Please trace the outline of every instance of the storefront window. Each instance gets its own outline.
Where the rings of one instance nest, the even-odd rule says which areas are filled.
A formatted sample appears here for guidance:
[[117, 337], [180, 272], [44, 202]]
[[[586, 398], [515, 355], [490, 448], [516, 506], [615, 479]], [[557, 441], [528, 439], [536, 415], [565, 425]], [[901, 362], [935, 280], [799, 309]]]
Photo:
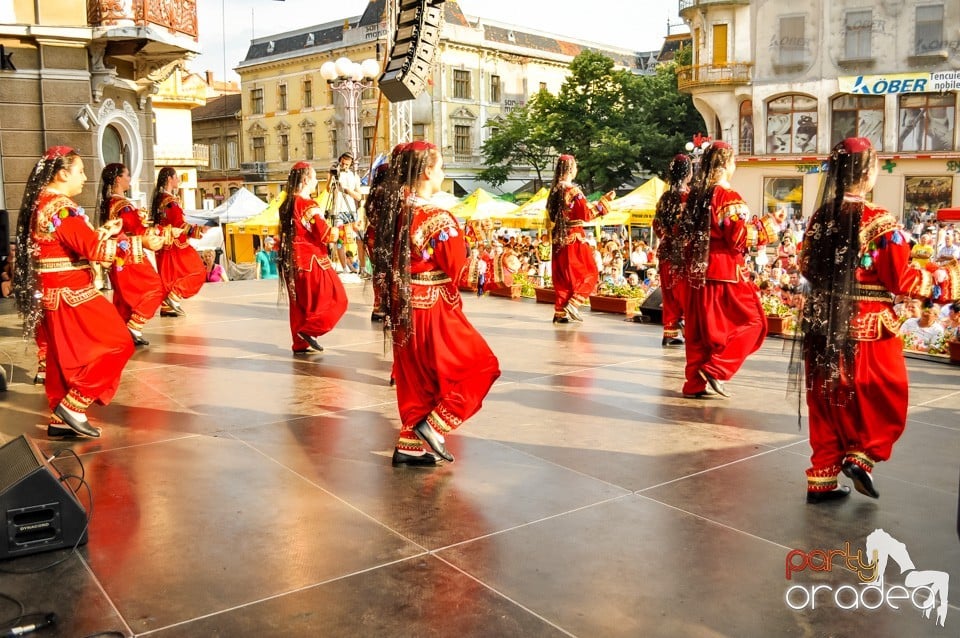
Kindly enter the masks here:
[[771, 100], [767, 103], [767, 119], [766, 123], [767, 149], [768, 154], [796, 154], [816, 152], [817, 123], [817, 103], [815, 98], [803, 95], [789, 95]]
[[884, 103], [884, 98], [880, 96], [866, 96], [842, 95], [832, 100], [832, 107], [831, 146], [835, 145], [845, 139], [851, 137], [865, 137], [871, 140], [874, 150], [883, 151]]
[[953, 178], [941, 176], [912, 176], [905, 178], [904, 187], [904, 212], [911, 212], [919, 213], [919, 218], [930, 219], [941, 208], [950, 206], [953, 198], [952, 191]]
[[899, 100], [899, 119], [898, 138], [900, 151], [944, 151], [954, 149], [955, 99], [954, 93], [942, 94], [918, 94], [900, 95]]
[[798, 218], [801, 214], [801, 206], [803, 198], [803, 192], [802, 177], [776, 177], [772, 178], [764, 178], [764, 205], [767, 213], [773, 213], [782, 209], [787, 213], [787, 218]]

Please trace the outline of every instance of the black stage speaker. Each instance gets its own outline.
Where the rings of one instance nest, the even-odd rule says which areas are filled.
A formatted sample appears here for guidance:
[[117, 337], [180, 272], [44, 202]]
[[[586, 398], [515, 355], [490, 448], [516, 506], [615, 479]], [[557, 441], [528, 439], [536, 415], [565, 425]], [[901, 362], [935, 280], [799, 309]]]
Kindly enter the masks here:
[[87, 542], [87, 516], [84, 508], [71, 490], [61, 480], [59, 471], [45, 460], [34, 441], [22, 435], [0, 448], [0, 511], [6, 526], [5, 532], [0, 534], [0, 560], [39, 552], [72, 547]]
[[642, 315], [648, 318], [654, 323], [662, 323], [662, 293], [659, 287], [651, 292], [644, 300], [640, 307], [640, 311]]
[[393, 47], [385, 69], [378, 81], [378, 85], [383, 95], [391, 102], [407, 101], [415, 98], [425, 89], [433, 65], [443, 23], [443, 0], [399, 0], [399, 9]]

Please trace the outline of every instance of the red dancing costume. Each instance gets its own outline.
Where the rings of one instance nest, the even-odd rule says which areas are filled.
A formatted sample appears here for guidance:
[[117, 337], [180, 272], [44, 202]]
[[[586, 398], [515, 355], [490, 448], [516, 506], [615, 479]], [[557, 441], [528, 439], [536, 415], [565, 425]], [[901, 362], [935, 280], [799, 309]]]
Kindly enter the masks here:
[[[445, 434], [455, 429], [479, 410], [491, 386], [500, 375], [499, 362], [485, 341], [464, 315], [459, 288], [476, 289], [482, 270], [486, 269], [485, 283], [493, 288], [510, 284], [513, 270], [504, 264], [513, 257], [502, 256], [494, 262], [468, 257], [465, 236], [455, 218], [447, 211], [429, 206], [425, 200], [414, 200], [414, 209], [410, 230], [410, 246], [396, 248], [411, 251], [410, 276], [411, 333], [407, 334], [399, 327], [394, 334], [394, 376], [396, 380], [398, 406], [402, 424], [396, 449], [404, 453], [425, 451], [423, 443], [414, 432], [414, 427], [424, 420], [437, 432]], [[399, 307], [399, 302], [394, 301], [393, 308]]]
[[587, 201], [581, 190], [577, 186], [570, 184], [559, 184], [563, 189], [563, 204], [561, 212], [564, 218], [562, 224], [557, 224], [565, 229], [561, 237], [554, 233], [553, 242], [552, 278], [555, 294], [555, 318], [566, 314], [567, 305], [571, 304], [576, 307], [585, 303], [596, 288], [599, 278], [599, 274], [592, 247], [588, 244], [583, 224], [606, 212], [602, 199], [596, 210]]
[[689, 285], [686, 305], [686, 357], [685, 382], [682, 392], [686, 395], [697, 395], [706, 391], [706, 380], [700, 371], [720, 381], [729, 380], [739, 369], [749, 355], [758, 350], [766, 337], [766, 322], [756, 285], [746, 277], [744, 254], [748, 248], [769, 243], [778, 239], [778, 226], [771, 215], [748, 222], [749, 210], [738, 193], [717, 184], [713, 189], [710, 207], [709, 254], [704, 285]]
[[50, 409], [54, 410], [61, 402], [71, 410], [82, 413], [94, 402], [107, 405], [117, 391], [122, 370], [135, 349], [128, 330], [114, 308], [95, 287], [91, 263], [121, 260], [128, 264], [143, 263], [143, 252], [140, 237], [104, 239], [91, 228], [81, 209], [68, 197], [45, 190], [38, 196], [31, 228], [32, 240], [40, 247], [34, 263], [41, 288], [44, 313], [36, 335], [47, 345], [45, 387]]
[[[160, 226], [165, 240], [165, 247], [157, 252], [158, 271], [163, 283], [165, 297], [169, 296], [175, 302], [192, 297], [198, 293], [206, 279], [206, 269], [202, 260], [196, 250], [189, 244], [188, 239], [201, 237], [203, 230], [198, 226], [189, 224], [185, 221], [183, 211], [176, 198], [168, 193], [163, 193], [159, 205], [161, 216]], [[182, 233], [175, 238], [170, 231], [174, 229], [181, 229]]]
[[297, 196], [294, 202], [293, 215], [293, 252], [294, 274], [293, 285], [287, 288], [290, 300], [289, 315], [294, 352], [305, 352], [310, 344], [302, 338], [301, 334], [318, 337], [331, 331], [346, 311], [348, 299], [343, 286], [331, 263], [327, 245], [336, 241], [336, 230], [325, 221], [322, 211], [312, 199]]
[[[146, 322], [153, 318], [165, 297], [165, 292], [160, 276], [148, 260], [138, 263], [119, 263], [110, 270], [110, 277], [113, 284], [113, 303], [121, 317], [132, 330], [141, 331]], [[139, 210], [134, 204], [124, 197], [115, 194], [110, 196], [108, 203], [109, 219], [122, 219], [122, 232], [129, 237], [142, 237], [148, 232]]]
[[658, 210], [653, 222], [653, 230], [659, 240], [657, 252], [662, 300], [663, 339], [668, 340], [679, 339], [681, 332], [681, 322], [684, 317], [683, 303], [688, 294], [686, 281], [683, 271], [682, 255], [681, 226], [683, 214], [683, 206], [686, 202], [688, 193], [684, 192], [681, 196], [680, 206], [674, 210]]
[[[856, 286], [853, 297], [856, 304], [850, 329], [850, 338], [855, 342], [853, 383], [841, 368], [839, 384], [826, 384], [825, 372], [813, 364], [812, 353], [805, 351], [805, 361], [812, 467], [807, 470], [808, 492], [828, 492], [837, 488], [837, 477], [844, 462], [852, 463], [870, 473], [875, 462], [889, 460], [893, 446], [904, 430], [908, 404], [908, 379], [899, 335], [899, 321], [893, 309], [893, 294], [947, 301], [960, 295], [960, 269], [956, 261], [943, 265], [948, 278], [936, 285], [931, 271], [939, 270], [933, 262], [923, 269], [910, 266], [910, 246], [898, 226], [897, 220], [884, 209], [848, 195], [843, 205], [848, 215], [854, 205], [863, 205], [859, 234], [861, 261], [855, 273]], [[820, 227], [821, 221], [819, 210], [811, 220], [804, 241], [806, 246]], [[808, 275], [805, 249], [801, 254], [801, 270]]]

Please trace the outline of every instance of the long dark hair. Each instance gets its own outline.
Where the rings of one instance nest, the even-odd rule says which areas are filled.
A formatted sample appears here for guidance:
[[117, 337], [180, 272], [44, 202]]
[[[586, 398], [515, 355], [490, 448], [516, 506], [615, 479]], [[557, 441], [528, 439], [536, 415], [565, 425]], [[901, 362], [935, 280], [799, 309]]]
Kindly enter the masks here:
[[395, 345], [403, 346], [412, 333], [410, 274], [411, 252], [410, 230], [415, 206], [408, 199], [415, 191], [425, 170], [435, 165], [441, 156], [435, 144], [419, 141], [395, 147], [390, 160], [390, 169], [383, 188], [383, 206], [376, 220], [373, 260], [374, 273], [383, 273], [383, 287], [381, 297], [386, 315], [384, 331], [393, 331]]
[[160, 203], [169, 179], [176, 175], [175, 169], [171, 167], [162, 167], [159, 172], [151, 205], [151, 216], [154, 225], [159, 225], [163, 223], [163, 212], [160, 208]]
[[[682, 222], [684, 209], [683, 196], [685, 192], [684, 182], [692, 169], [692, 162], [688, 156], [679, 153], [670, 163], [667, 176], [669, 187], [662, 195], [657, 203], [654, 220], [655, 224], [669, 233], [675, 232], [678, 224]], [[658, 258], [676, 268], [681, 267], [683, 263], [682, 244], [676, 237], [665, 237], [661, 239], [658, 254]]]
[[722, 175], [727, 163], [735, 154], [730, 144], [718, 141], [712, 143], [705, 151], [701, 159], [700, 168], [695, 174], [687, 202], [685, 221], [682, 227], [681, 238], [684, 245], [684, 260], [688, 282], [691, 286], [699, 288], [705, 284], [707, 267], [709, 259], [710, 230], [712, 215], [712, 201], [715, 188]]
[[861, 250], [859, 233], [864, 205], [864, 199], [847, 195], [865, 180], [876, 160], [876, 153], [865, 138], [848, 138], [832, 149], [815, 211], [805, 234], [802, 257], [803, 274], [809, 283], [809, 291], [803, 304], [802, 321], [804, 359], [815, 374], [807, 376], [808, 391], [816, 383], [821, 383], [828, 396], [841, 403], [847, 399], [834, 391], [851, 385], [855, 371], [854, 359], [856, 342], [850, 335], [851, 322], [856, 311], [856, 271], [860, 264]]
[[16, 235], [16, 258], [13, 281], [15, 302], [19, 313], [23, 319], [23, 332], [25, 340], [32, 337], [43, 316], [43, 309], [39, 278], [34, 266], [34, 260], [39, 254], [39, 247], [33, 239], [37, 199], [44, 188], [51, 183], [59, 170], [64, 169], [69, 170], [80, 157], [75, 150], [64, 147], [57, 147], [49, 150], [36, 164], [27, 181], [18, 215]]
[[566, 236], [567, 227], [566, 218], [563, 212], [566, 206], [565, 196], [566, 190], [561, 183], [562, 178], [570, 172], [576, 165], [576, 159], [571, 155], [564, 154], [558, 158], [549, 194], [547, 198], [546, 207], [552, 227], [552, 240], [554, 244], [561, 243]]
[[100, 188], [98, 192], [98, 200], [97, 209], [99, 212], [98, 224], [102, 225], [109, 221], [110, 211], [111, 188], [115, 185], [116, 181], [123, 173], [126, 169], [125, 165], [121, 163], [112, 163], [103, 168], [101, 176]]
[[279, 278], [280, 294], [287, 293], [292, 302], [296, 297], [294, 286], [294, 274], [295, 268], [293, 243], [295, 234], [294, 227], [294, 212], [297, 195], [307, 180], [311, 166], [291, 169], [284, 189], [285, 197], [279, 208], [279, 244], [277, 258]]

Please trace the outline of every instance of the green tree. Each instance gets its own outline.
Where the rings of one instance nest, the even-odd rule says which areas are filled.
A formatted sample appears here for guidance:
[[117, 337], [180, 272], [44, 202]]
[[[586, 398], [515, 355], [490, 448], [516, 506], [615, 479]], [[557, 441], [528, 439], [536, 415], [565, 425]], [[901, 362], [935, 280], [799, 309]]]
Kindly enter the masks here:
[[506, 181], [514, 171], [521, 167], [530, 167], [537, 173], [535, 188], [539, 189], [543, 184], [543, 173], [551, 167], [554, 151], [542, 121], [543, 114], [549, 107], [552, 97], [548, 92], [543, 91], [533, 96], [528, 104], [514, 108], [504, 117], [491, 120], [486, 126], [493, 129], [493, 133], [484, 143], [482, 147], [485, 168], [479, 173], [479, 178], [492, 184], [498, 186]]
[[614, 188], [630, 180], [636, 168], [639, 150], [629, 136], [624, 120], [628, 112], [628, 87], [637, 78], [627, 71], [614, 69], [614, 61], [594, 51], [584, 51], [571, 62], [570, 72], [546, 117], [547, 129], [553, 145], [559, 152], [572, 154], [576, 157], [579, 170], [577, 179], [589, 192]]
[[642, 77], [636, 88], [638, 93], [628, 101], [636, 108], [635, 116], [630, 118], [630, 136], [637, 144], [640, 150], [637, 160], [639, 167], [664, 177], [673, 155], [683, 152], [686, 143], [698, 132], [706, 132], [703, 119], [693, 105], [691, 95], [677, 91], [676, 63], [668, 63], [659, 66], [654, 75]]

